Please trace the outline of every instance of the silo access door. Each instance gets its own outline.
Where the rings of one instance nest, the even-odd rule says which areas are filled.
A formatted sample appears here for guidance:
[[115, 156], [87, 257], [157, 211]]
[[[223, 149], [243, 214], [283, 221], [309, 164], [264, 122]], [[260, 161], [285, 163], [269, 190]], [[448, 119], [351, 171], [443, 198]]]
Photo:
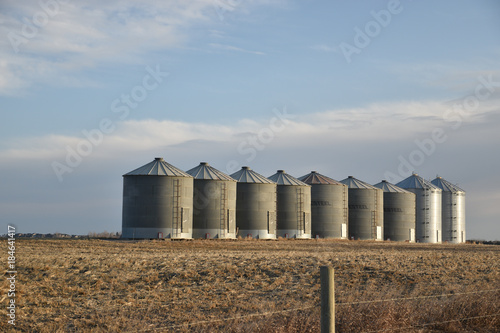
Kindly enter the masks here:
[[276, 212], [268, 211], [267, 214], [268, 234], [275, 234], [276, 232]]

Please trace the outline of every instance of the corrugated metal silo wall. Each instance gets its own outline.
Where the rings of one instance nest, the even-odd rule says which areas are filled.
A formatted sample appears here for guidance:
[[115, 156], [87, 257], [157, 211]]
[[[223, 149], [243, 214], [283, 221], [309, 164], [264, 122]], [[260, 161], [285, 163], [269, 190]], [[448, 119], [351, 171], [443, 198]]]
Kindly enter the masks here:
[[313, 184], [311, 187], [311, 213], [312, 237], [318, 236], [322, 238], [347, 238], [348, 227], [348, 190], [347, 186], [324, 184]]
[[348, 190], [349, 222], [349, 237], [354, 239], [369, 240], [375, 239], [382, 240], [383, 238], [384, 213], [383, 208], [383, 191], [380, 189], [363, 189], [351, 188]]
[[193, 238], [236, 238], [236, 181], [231, 181], [200, 179], [194, 179], [193, 219]]
[[237, 183], [237, 201], [236, 216], [237, 226], [239, 230], [238, 234], [242, 237], [249, 237], [263, 239], [272, 239], [276, 238], [277, 190], [277, 184], [257, 183]]
[[442, 194], [442, 240], [454, 243], [462, 243], [466, 241], [465, 228], [465, 192], [457, 192], [443, 191]]
[[416, 216], [416, 209], [415, 194], [411, 193], [395, 192], [384, 192], [384, 240], [390, 239], [392, 241], [414, 241], [414, 239], [409, 238], [413, 235], [411, 231], [415, 232]]
[[122, 234], [122, 238], [158, 238], [160, 233], [166, 238], [191, 238], [192, 232], [193, 190], [193, 179], [188, 177], [158, 176], [124, 176], [123, 181]]
[[310, 186], [277, 185], [277, 235], [281, 237], [300, 238], [311, 238], [311, 190]]
[[406, 188], [406, 190], [416, 194], [416, 241], [424, 243], [441, 243], [442, 239], [442, 198], [441, 191], [428, 189], [416, 189]]

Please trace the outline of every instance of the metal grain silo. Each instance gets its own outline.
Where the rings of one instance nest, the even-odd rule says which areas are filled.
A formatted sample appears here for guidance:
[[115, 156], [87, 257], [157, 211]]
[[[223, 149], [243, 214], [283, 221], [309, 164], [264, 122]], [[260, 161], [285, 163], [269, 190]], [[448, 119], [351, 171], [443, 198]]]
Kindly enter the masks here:
[[193, 238], [217, 238], [221, 239], [236, 238], [236, 181], [231, 177], [212, 167], [207, 162], [201, 162], [198, 166], [187, 171], [188, 174], [194, 177], [193, 219]]
[[432, 184], [438, 187], [442, 190], [442, 240], [452, 243], [465, 243], [466, 239], [465, 212], [465, 191], [453, 184], [439, 177], [438, 177], [432, 181]]
[[369, 184], [359, 180], [350, 176], [340, 182], [348, 186], [348, 190], [349, 224], [348, 229], [350, 238], [365, 240], [383, 240], [383, 228], [384, 224], [383, 205], [383, 191]]
[[238, 235], [242, 237], [249, 237], [259, 239], [276, 239], [277, 191], [277, 184], [247, 167], [243, 165], [243, 168], [230, 176], [237, 181], [236, 219], [238, 231]]
[[320, 174], [313, 170], [312, 172], [297, 179], [311, 186], [311, 228], [313, 237], [328, 238], [337, 238], [346, 239], [348, 236], [348, 190], [347, 186], [330, 178]]
[[192, 237], [193, 184], [193, 178], [189, 175], [164, 161], [163, 158], [155, 158], [155, 160], [135, 170], [123, 175], [123, 199], [122, 222], [122, 238], [135, 239], [170, 238], [181, 238], [188, 239]]
[[441, 243], [442, 239], [442, 218], [441, 214], [442, 198], [442, 191], [436, 186], [422, 178], [417, 174], [413, 174], [395, 185], [414, 193], [416, 196], [416, 239], [418, 242], [429, 243]]
[[373, 186], [383, 190], [384, 204], [384, 239], [394, 241], [404, 241], [415, 242], [416, 207], [415, 194], [389, 183], [385, 180]]
[[277, 235], [281, 237], [292, 238], [311, 238], [311, 190], [310, 186], [289, 175], [282, 170], [278, 170], [277, 173], [269, 177], [270, 180], [277, 183]]

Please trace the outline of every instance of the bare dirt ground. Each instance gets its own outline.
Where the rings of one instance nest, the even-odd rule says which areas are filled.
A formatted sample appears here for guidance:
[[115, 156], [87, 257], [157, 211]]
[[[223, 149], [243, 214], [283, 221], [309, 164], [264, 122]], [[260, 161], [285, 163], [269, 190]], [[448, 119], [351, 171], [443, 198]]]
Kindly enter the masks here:
[[[0, 322], [0, 331], [47, 332], [319, 332], [320, 294], [319, 266], [328, 265], [335, 267], [336, 320], [337, 332], [389, 331], [412, 332], [500, 332], [500, 246], [490, 245], [413, 244], [388, 242], [307, 240], [256, 241], [252, 240], [224, 241], [204, 240], [182, 241], [30, 240], [18, 239], [16, 243], [17, 280], [16, 285], [16, 329], [7, 323], [8, 281], [4, 277], [0, 296], [3, 316]], [[1, 261], [7, 270], [7, 241], [2, 239]]]

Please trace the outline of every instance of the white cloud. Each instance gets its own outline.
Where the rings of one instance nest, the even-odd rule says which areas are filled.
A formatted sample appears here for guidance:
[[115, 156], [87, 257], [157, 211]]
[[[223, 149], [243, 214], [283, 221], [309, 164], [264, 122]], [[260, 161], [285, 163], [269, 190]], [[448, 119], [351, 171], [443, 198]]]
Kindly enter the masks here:
[[421, 84], [451, 91], [454, 95], [459, 94], [466, 94], [473, 93], [480, 77], [487, 77], [492, 75], [497, 83], [500, 78], [500, 71], [495, 69], [500, 68], [500, 62], [497, 60], [479, 58], [475, 61], [461, 62], [457, 61], [441, 62], [426, 62], [420, 63], [416, 62], [404, 63], [398, 63], [382, 61], [377, 61], [377, 65], [385, 68], [391, 73], [399, 76], [410, 82], [415, 82]]
[[[0, 23], [0, 36], [5, 36], [0, 41], [0, 95], [13, 95], [35, 83], [54, 84], [78, 86], [97, 85], [78, 75], [82, 71], [104, 65], [135, 64], [144, 62], [144, 57], [151, 52], [179, 48], [186, 48], [194, 35], [199, 35], [192, 30], [204, 28], [211, 37], [223, 38], [225, 33], [212, 29], [221, 23], [216, 8], [217, 0], [193, 0], [187, 1], [171, 0], [159, 1], [149, 0], [101, 1], [93, 0], [84, 2], [55, 0], [49, 1], [27, 0], [25, 1], [5, 1], [1, 3]], [[253, 7], [281, 4], [283, 0], [251, 0], [253, 1], [227, 2], [226, 15], [231, 15], [236, 11], [245, 13]], [[262, 52], [242, 49], [237, 47], [219, 44], [213, 44], [215, 48], [262, 55]], [[44, 8], [41, 3], [49, 3], [53, 5]]]
[[247, 50], [245, 49], [229, 45], [225, 45], [216, 43], [210, 43], [209, 45], [213, 48], [223, 50], [238, 52], [245, 53], [260, 55], [265, 55], [265, 53], [258, 51]]
[[181, 47], [189, 41], [190, 30], [195, 26], [208, 23], [216, 19], [212, 0], [179, 1], [173, 0], [159, 2], [153, 1], [108, 1], [104, 2], [90, 1], [83, 2], [53, 1], [54, 6], [46, 10], [39, 4], [47, 2], [32, 1], [10, 1], [2, 4], [0, 35], [5, 37], [0, 40], [0, 94], [11, 94], [36, 82], [52, 83], [60, 81], [60, 77], [69, 77], [64, 81], [72, 83], [70, 77], [79, 71], [104, 64], [137, 63], [141, 56], [151, 51]]
[[311, 45], [311, 49], [318, 51], [320, 51], [330, 53], [339, 53], [339, 48], [336, 46], [331, 46], [324, 44], [317, 44], [312, 46]]
[[[264, 130], [277, 128], [272, 135], [274, 139], [267, 145], [271, 147], [280, 146], [289, 149], [318, 141], [325, 143], [334, 142], [353, 143], [368, 142], [372, 145], [387, 143], [397, 139], [398, 141], [411, 140], [417, 135], [429, 133], [435, 128], [442, 127], [452, 131], [451, 126], [456, 123], [446, 121], [443, 116], [451, 108], [447, 105], [436, 101], [418, 102], [407, 102], [371, 104], [363, 108], [333, 110], [303, 115], [294, 115], [291, 110], [286, 111], [293, 116], [284, 121], [271, 119], [278, 119], [274, 113], [269, 113], [269, 119], [260, 122], [249, 119], [243, 119], [232, 125], [193, 123], [165, 120], [131, 120], [114, 124], [116, 129], [110, 134], [104, 134], [102, 142], [95, 146], [88, 159], [112, 158], [113, 154], [121, 154], [125, 152], [148, 150], [158, 150], [195, 141], [208, 141], [236, 147], [250, 136], [256, 136]], [[32, 138], [13, 139], [3, 142], [0, 157], [3, 161], [14, 160], [63, 158], [69, 147], [76, 150], [79, 143], [87, 140], [82, 133], [74, 136], [50, 135]], [[474, 117], [464, 117], [461, 124], [479, 124], [489, 120], [488, 115], [498, 113], [496, 106], [492, 103], [486, 107], [476, 110]], [[219, 149], [216, 145], [212, 149]]]

